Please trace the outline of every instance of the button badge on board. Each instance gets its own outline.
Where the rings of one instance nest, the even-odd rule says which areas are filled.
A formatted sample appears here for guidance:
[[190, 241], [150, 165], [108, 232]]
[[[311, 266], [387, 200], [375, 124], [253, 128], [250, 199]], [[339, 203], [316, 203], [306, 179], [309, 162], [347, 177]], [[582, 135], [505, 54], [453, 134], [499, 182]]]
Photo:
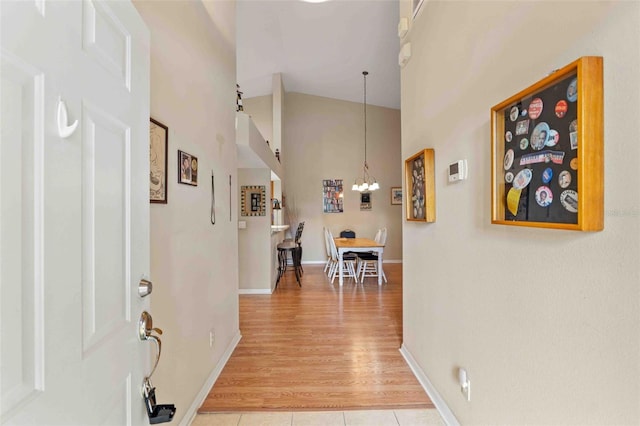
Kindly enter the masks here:
[[563, 118], [566, 114], [568, 108], [568, 104], [565, 100], [562, 100], [558, 101], [555, 107], [555, 115], [559, 118]]
[[536, 191], [535, 195], [536, 203], [542, 207], [546, 207], [551, 204], [553, 199], [553, 195], [550, 189], [546, 186], [540, 186]]
[[543, 103], [542, 99], [538, 98], [534, 98], [531, 102], [529, 106], [529, 111], [528, 111], [530, 119], [537, 119], [541, 115], [543, 108]]
[[507, 172], [505, 175], [505, 182], [508, 183], [512, 183], [514, 176], [512, 172]]
[[563, 207], [568, 211], [572, 213], [577, 213], [578, 209], [578, 195], [576, 191], [572, 190], [566, 190], [561, 193], [560, 197], [560, 201]]
[[553, 147], [554, 146], [558, 143], [559, 139], [559, 134], [556, 130], [552, 129], [550, 129], [548, 133], [547, 139], [545, 145], [549, 147]]
[[571, 174], [568, 170], [564, 170], [559, 174], [558, 179], [558, 183], [561, 188], [566, 188], [570, 185], [572, 180]]
[[525, 150], [527, 149], [529, 145], [529, 141], [527, 138], [523, 138], [522, 140], [521, 138], [519, 145], [521, 150]]
[[567, 99], [571, 102], [575, 102], [577, 99], [577, 78], [574, 78], [570, 83], [567, 89]]
[[513, 135], [511, 131], [507, 131], [505, 134], [505, 139], [507, 142], [511, 142], [513, 137]]
[[578, 160], [577, 158], [573, 158], [570, 162], [570, 168], [574, 170], [577, 170], [578, 168]]
[[553, 176], [553, 171], [550, 167], [545, 169], [542, 175], [542, 182], [546, 184], [548, 184], [551, 180]]
[[535, 127], [532, 134], [530, 142], [532, 149], [537, 150], [541, 150], [545, 145], [547, 141], [550, 129], [548, 124], [544, 122], [539, 122]]
[[506, 153], [504, 159], [504, 168], [505, 170], [509, 170], [513, 164], [514, 160], [514, 151], [510, 148]]
[[515, 122], [518, 117], [520, 112], [517, 106], [513, 106], [510, 110], [510, 119], [513, 123], [514, 120]]
[[531, 169], [525, 168], [518, 173], [514, 178], [513, 183], [513, 187], [520, 190], [524, 189], [528, 185], [532, 179], [533, 175]]

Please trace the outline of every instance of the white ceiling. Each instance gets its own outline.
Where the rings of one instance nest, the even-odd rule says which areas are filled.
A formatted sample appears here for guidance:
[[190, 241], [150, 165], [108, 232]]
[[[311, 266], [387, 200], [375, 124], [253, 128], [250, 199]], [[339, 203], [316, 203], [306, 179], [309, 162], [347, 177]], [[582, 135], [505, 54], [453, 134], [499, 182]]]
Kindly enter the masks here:
[[272, 74], [281, 73], [285, 92], [296, 92], [356, 102], [363, 102], [363, 70], [370, 71], [367, 80], [367, 103], [400, 109], [400, 70], [398, 64], [399, 40], [397, 36], [397, 26], [399, 17], [398, 0], [334, 0], [323, 3], [308, 3], [298, 0], [237, 0], [237, 78], [244, 98], [267, 95], [272, 93]]

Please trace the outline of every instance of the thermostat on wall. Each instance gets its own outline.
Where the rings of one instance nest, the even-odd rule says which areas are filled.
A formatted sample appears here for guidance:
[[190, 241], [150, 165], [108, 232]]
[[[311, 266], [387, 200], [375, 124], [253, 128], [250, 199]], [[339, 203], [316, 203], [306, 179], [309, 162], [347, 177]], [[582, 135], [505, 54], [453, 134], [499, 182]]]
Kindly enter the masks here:
[[454, 182], [467, 179], [467, 160], [460, 160], [456, 162], [449, 165], [448, 180], [450, 182]]

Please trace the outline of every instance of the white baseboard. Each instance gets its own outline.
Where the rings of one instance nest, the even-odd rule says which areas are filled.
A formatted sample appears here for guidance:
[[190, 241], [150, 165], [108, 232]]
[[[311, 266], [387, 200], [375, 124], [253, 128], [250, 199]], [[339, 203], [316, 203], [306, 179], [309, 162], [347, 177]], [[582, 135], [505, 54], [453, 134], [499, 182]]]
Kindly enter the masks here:
[[272, 291], [269, 289], [239, 289], [238, 292], [240, 294], [255, 295], [259, 294], [260, 295], [271, 295]]
[[[321, 261], [315, 260], [310, 260], [308, 261], [304, 261], [300, 262], [304, 265], [307, 264], [309, 265], [318, 264], [324, 265], [326, 262], [326, 260], [319, 260]], [[383, 259], [383, 263], [402, 263], [402, 259], [393, 259], [387, 260]]]
[[408, 364], [417, 379], [426, 392], [438, 411], [447, 426], [459, 426], [460, 424], [452, 412], [436, 389], [430, 381], [424, 372], [419, 366], [409, 351], [403, 344], [400, 349], [402, 355]]
[[202, 405], [216, 380], [219, 376], [242, 337], [239, 330], [232, 340], [219, 361], [204, 384], [200, 391], [195, 398], [188, 410], [183, 417], [180, 423], [180, 426], [189, 426], [196, 417], [198, 408]]

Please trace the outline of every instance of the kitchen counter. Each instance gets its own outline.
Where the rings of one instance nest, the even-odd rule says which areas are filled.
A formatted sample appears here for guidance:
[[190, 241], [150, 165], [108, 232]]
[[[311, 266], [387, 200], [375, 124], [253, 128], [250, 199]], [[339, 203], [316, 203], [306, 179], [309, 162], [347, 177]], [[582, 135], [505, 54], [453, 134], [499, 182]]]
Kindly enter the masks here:
[[286, 231], [291, 226], [287, 225], [272, 225], [271, 228], [271, 233], [272, 235], [279, 232]]

